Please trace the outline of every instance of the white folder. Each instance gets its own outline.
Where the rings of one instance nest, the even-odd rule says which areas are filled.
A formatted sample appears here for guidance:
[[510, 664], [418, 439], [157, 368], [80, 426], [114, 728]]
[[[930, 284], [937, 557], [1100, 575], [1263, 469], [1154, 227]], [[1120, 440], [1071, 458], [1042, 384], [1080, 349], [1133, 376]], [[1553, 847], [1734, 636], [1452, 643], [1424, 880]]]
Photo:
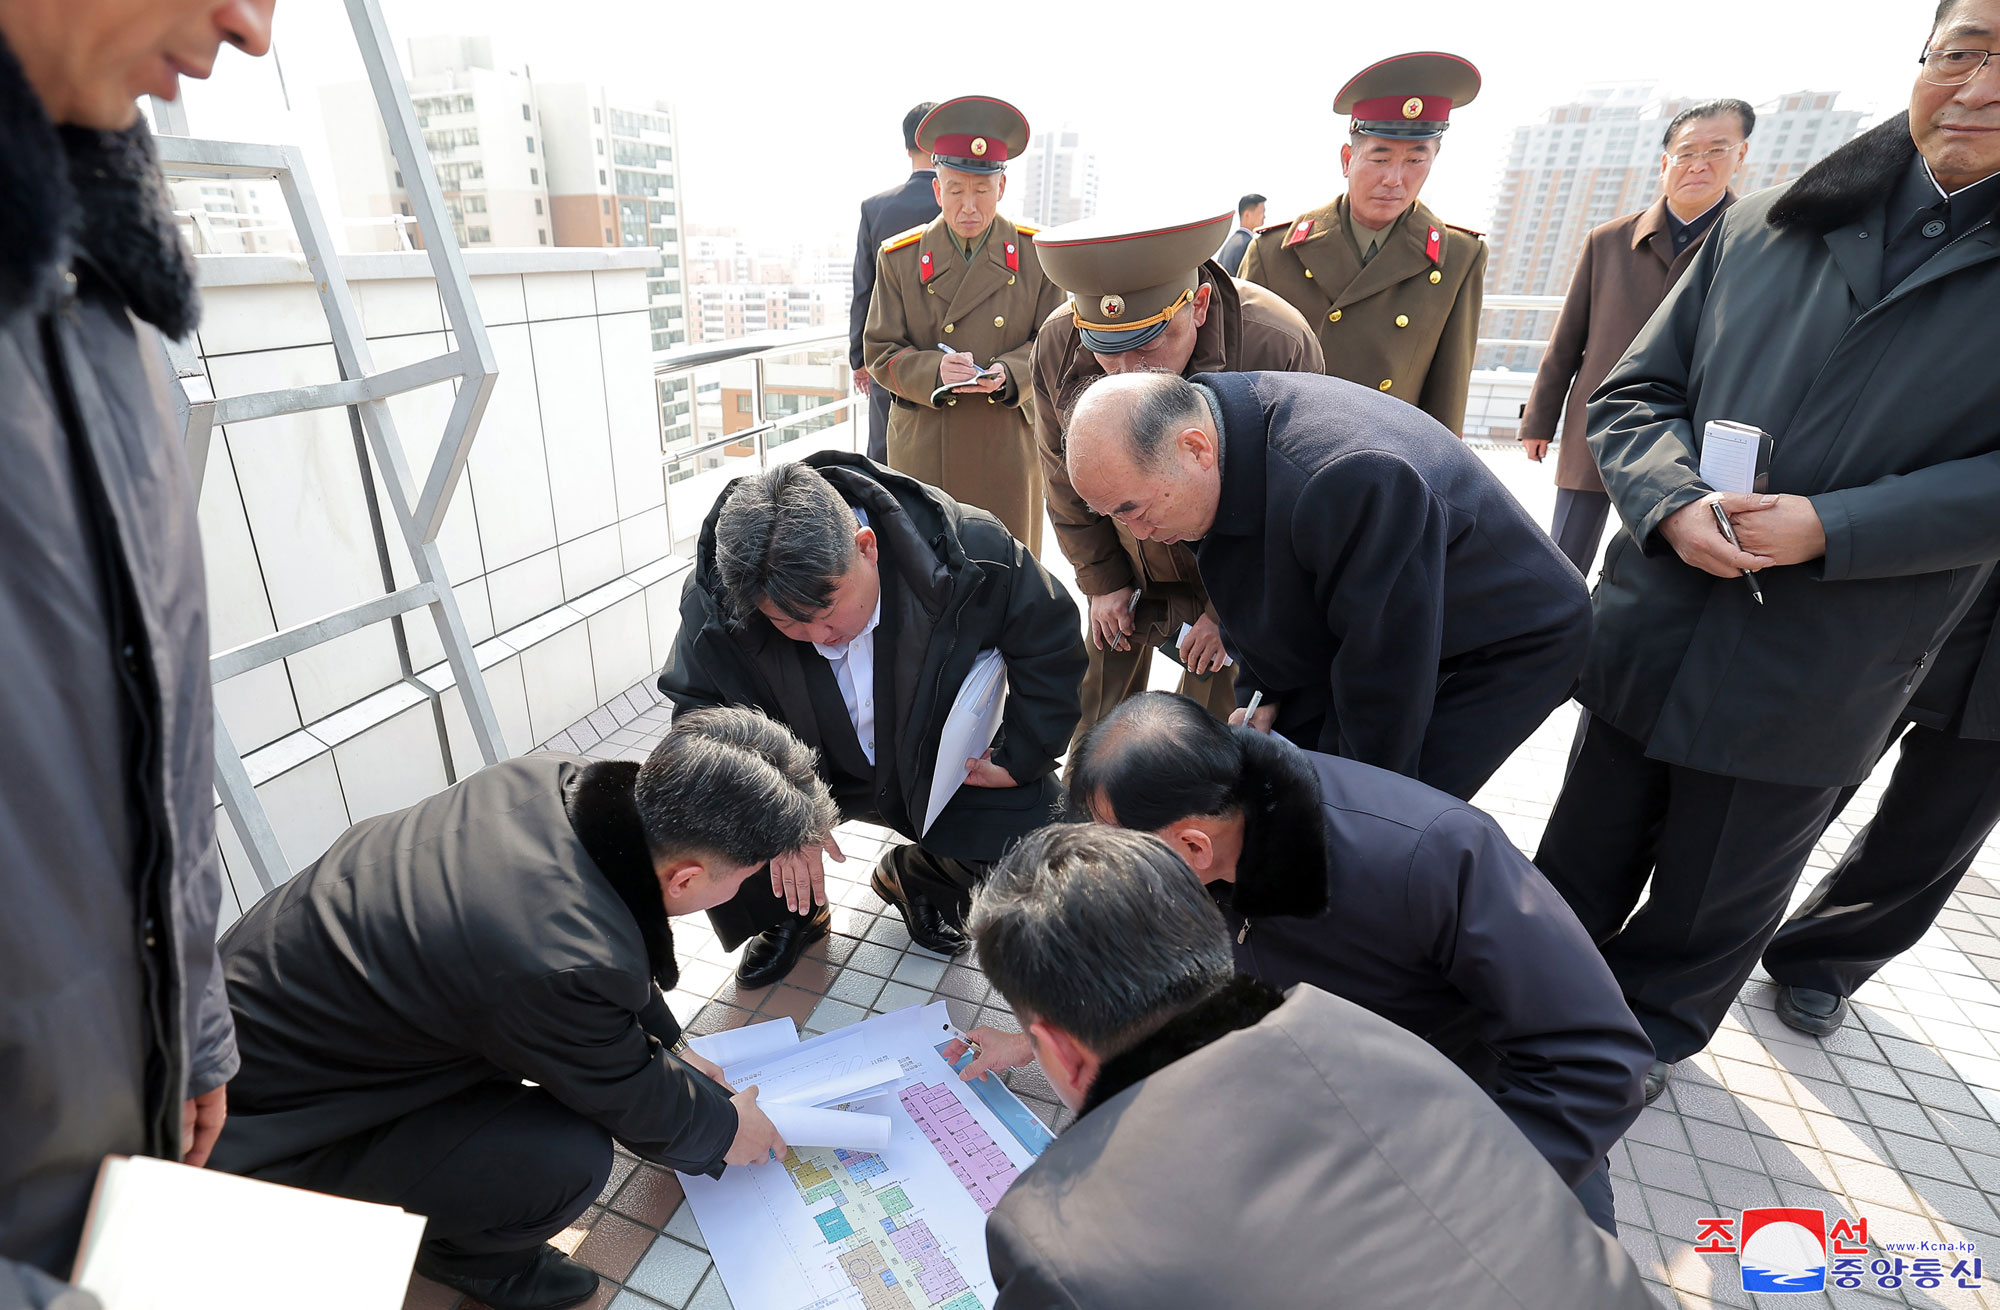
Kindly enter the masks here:
[[980, 651], [958, 692], [942, 728], [928, 805], [919, 833], [924, 835], [966, 779], [966, 761], [980, 756], [991, 746], [1002, 722], [1006, 688], [1006, 666], [997, 648]]

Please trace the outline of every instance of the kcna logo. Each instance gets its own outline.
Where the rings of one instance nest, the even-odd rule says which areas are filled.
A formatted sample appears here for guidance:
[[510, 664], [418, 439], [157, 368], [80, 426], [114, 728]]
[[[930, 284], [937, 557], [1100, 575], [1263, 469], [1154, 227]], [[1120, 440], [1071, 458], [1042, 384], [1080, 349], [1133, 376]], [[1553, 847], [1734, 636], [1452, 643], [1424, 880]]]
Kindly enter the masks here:
[[[1723, 1218], [1699, 1218], [1695, 1252], [1703, 1254], [1739, 1254], [1742, 1289], [1749, 1292], [1798, 1293], [1825, 1291], [1829, 1235], [1824, 1210], [1781, 1207], [1743, 1209], [1739, 1221]], [[1866, 1221], [1840, 1220], [1833, 1226], [1832, 1235], [1837, 1252], [1844, 1255], [1862, 1255], [1867, 1252]]]

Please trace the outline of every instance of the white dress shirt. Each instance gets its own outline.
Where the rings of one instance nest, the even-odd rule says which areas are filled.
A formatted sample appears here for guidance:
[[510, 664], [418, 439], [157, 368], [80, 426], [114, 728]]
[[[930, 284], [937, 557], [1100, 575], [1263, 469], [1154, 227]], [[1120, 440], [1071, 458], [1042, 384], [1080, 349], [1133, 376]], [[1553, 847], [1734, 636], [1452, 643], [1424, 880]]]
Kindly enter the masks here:
[[[874, 611], [862, 632], [844, 645], [836, 646], [812, 643], [815, 651], [830, 663], [860, 745], [870, 764], [876, 762], [874, 693], [875, 684], [874, 635], [881, 619], [881, 603], [879, 592]], [[861, 526], [869, 525], [866, 513], [856, 506], [854, 513]]]

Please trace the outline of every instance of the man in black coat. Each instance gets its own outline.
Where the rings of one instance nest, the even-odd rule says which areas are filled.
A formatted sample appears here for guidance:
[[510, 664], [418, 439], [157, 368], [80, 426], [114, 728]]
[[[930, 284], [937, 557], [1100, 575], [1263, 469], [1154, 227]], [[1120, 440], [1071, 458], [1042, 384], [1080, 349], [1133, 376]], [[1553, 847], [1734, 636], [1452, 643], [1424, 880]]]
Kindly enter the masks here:
[[[790, 726], [819, 753], [819, 767], [844, 815], [895, 829], [913, 844], [893, 846], [872, 877], [875, 892], [898, 907], [915, 942], [946, 955], [967, 949], [960, 929], [973, 885], [1015, 840], [1051, 821], [1062, 800], [1054, 770], [1080, 716], [1079, 687], [1086, 660], [1075, 602], [994, 516], [855, 454], [825, 451], [728, 484], [705, 523], [683, 595], [680, 630], [658, 685], [680, 710], [715, 704], [753, 705]], [[828, 931], [823, 863], [817, 850], [773, 863], [769, 885], [756, 880], [710, 917], [726, 950], [756, 936], [738, 965], [745, 986], [762, 986], [787, 974], [805, 946]], [[1005, 715], [993, 746], [978, 758], [938, 759], [945, 721], [976, 658], [996, 649], [1006, 664]], [[924, 825], [935, 774], [962, 771], [963, 782], [927, 830]]]
[[1340, 379], [1285, 373], [1204, 374], [1190, 381], [1157, 373], [1102, 378], [1084, 394], [1071, 417], [1068, 457], [1073, 486], [1094, 509], [1119, 520], [1141, 539], [1194, 542], [1202, 580], [1221, 617], [1226, 643], [1238, 662], [1237, 700], [1265, 697], [1252, 726], [1275, 730], [1309, 749], [1375, 764], [1467, 800], [1570, 692], [1590, 634], [1589, 600], [1581, 578], [1507, 490], [1456, 437], [1420, 410]]
[[940, 212], [933, 185], [936, 174], [928, 153], [918, 148], [916, 137], [917, 126], [936, 105], [927, 101], [912, 108], [903, 119], [904, 148], [912, 171], [903, 183], [862, 201], [853, 274], [853, 294], [850, 311], [850, 364], [857, 390], [869, 398], [868, 456], [879, 463], [887, 464], [886, 436], [892, 393], [886, 386], [874, 386], [865, 366], [864, 335], [876, 277], [879, 252], [884, 242], [901, 233], [930, 223]]
[[732, 1094], [715, 1066], [680, 1047], [681, 1032], [662, 995], [678, 978], [669, 918], [721, 904], [773, 857], [819, 841], [837, 816], [806, 747], [781, 726], [742, 710], [683, 715], [643, 765], [538, 753], [493, 766], [406, 810], [364, 821], [230, 928], [220, 944], [243, 1062], [213, 1164], [252, 1177], [403, 1207], [428, 1219], [417, 1270], [498, 1310], [555, 1310], [593, 1295], [597, 1274], [544, 1243], [590, 1205], [609, 1175], [613, 1137], [644, 1158], [692, 1174], [763, 1162], [786, 1149], [749, 1088]]
[[[1653, 1052], [1593, 944], [1554, 890], [1487, 815], [1416, 781], [1354, 761], [1300, 750], [1280, 738], [1222, 725], [1186, 697], [1153, 691], [1124, 702], [1083, 737], [1068, 766], [1073, 808], [1102, 822], [1152, 832], [1172, 846], [1222, 901], [1241, 971], [1285, 991], [1303, 981], [1357, 1003], [1429, 1040], [1487, 1090], [1607, 1230], [1616, 1232], [1606, 1154], [1642, 1110], [1641, 1081]], [[975, 1075], [1007, 1051], [1005, 1037], [974, 1031], [983, 1053]]]
[[[1992, 641], [1993, 620], [2000, 607], [2000, 572], [1992, 575], [1916, 690], [1899, 725], [1900, 753], [1873, 818], [1854, 838], [1835, 867], [1778, 931], [1762, 957], [1765, 969], [1778, 984], [1775, 1011], [1791, 1028], [1826, 1037], [1842, 1025], [1850, 996], [1886, 963], [1913, 947], [1932, 925], [2000, 820], [2000, 649]], [[1856, 788], [1843, 789], [1835, 813], [1846, 806]]]
[[[1843, 146], [1789, 186], [1747, 198], [1725, 215], [1698, 257], [1591, 402], [1588, 438], [1626, 532], [1613, 538], [1596, 595], [1597, 630], [1578, 696], [1587, 711], [1573, 764], [1536, 860], [1599, 941], [1663, 1062], [1648, 1076], [1656, 1093], [1672, 1063], [1703, 1048], [1780, 923], [1794, 882], [1842, 790], [1866, 777], [1898, 718], [2000, 554], [2000, 394], [1993, 310], [2000, 294], [2000, 66], [1989, 65], [2000, 0], [1947, 0], [1928, 42], [1909, 110]], [[1718, 531], [1699, 466], [1706, 424], [1719, 419], [1751, 424], [1774, 437], [1766, 494], [1723, 495], [1740, 550]], [[1739, 573], [1756, 570], [1761, 604]]]

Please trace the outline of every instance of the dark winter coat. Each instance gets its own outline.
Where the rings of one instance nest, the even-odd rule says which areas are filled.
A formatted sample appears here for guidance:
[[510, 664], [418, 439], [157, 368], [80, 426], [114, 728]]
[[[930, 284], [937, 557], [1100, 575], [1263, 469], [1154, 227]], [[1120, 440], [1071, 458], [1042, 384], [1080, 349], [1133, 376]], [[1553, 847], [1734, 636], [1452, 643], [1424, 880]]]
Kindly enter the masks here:
[[999, 1310], [1214, 1310], [1218, 1307], [1417, 1307], [1459, 1310], [1645, 1310], [1655, 1304], [1618, 1241], [1593, 1225], [1575, 1199], [1479, 1091], [1421, 1040], [1349, 1002], [1304, 984], [1280, 1000], [1269, 988], [1240, 979], [1102, 1065], [1080, 1116], [1012, 1185], [988, 1218], [986, 1239]]
[[178, 241], [146, 127], [115, 134], [55, 128], [4, 44], [0, 44], [0, 451], [0, 751], [0, 1185], [0, 1306], [43, 1305], [62, 1294], [47, 1274], [67, 1275], [99, 1163], [109, 1152], [179, 1158], [183, 1101], [228, 1082], [237, 1062], [213, 944], [221, 891], [215, 842], [207, 597], [191, 481], [165, 404], [163, 359], [155, 330], [186, 335], [197, 317], [191, 262]]
[[231, 1088], [231, 1114], [212, 1156], [216, 1167], [246, 1173], [358, 1134], [491, 1080], [529, 1080], [645, 1158], [688, 1173], [718, 1172], [738, 1124], [728, 1093], [669, 1052], [681, 1032], [661, 993], [677, 981], [671, 931], [632, 795], [638, 765], [536, 753], [493, 766], [405, 810], [356, 823], [319, 859], [234, 923], [220, 943], [244, 1062]]
[[1247, 838], [1238, 878], [1225, 906], [1240, 970], [1283, 989], [1304, 981], [1354, 1002], [1431, 1041], [1472, 1075], [1571, 1187], [1587, 1176], [1643, 1109], [1640, 1084], [1654, 1052], [1597, 949], [1563, 899], [1486, 814], [1413, 780], [1340, 757], [1308, 753], [1320, 791], [1287, 801], [1289, 812], [1262, 817]]
[[1581, 577], [1476, 455], [1423, 411], [1344, 380], [1291, 373], [1240, 373], [1197, 376], [1219, 398], [1223, 431], [1222, 482], [1217, 518], [1196, 549], [1201, 575], [1238, 665], [1238, 703], [1258, 689], [1279, 705], [1279, 730], [1301, 745], [1412, 776], [1466, 798], [1570, 691], [1589, 635], [1589, 599]]
[[820, 753], [820, 769], [846, 816], [883, 824], [914, 840], [926, 811], [942, 726], [967, 673], [980, 651], [997, 647], [1007, 664], [1007, 703], [992, 758], [1021, 784], [1014, 788], [960, 787], [921, 844], [934, 854], [969, 861], [992, 861], [1016, 839], [1050, 822], [1062, 798], [1054, 770], [1080, 717], [1079, 686], [1086, 662], [1077, 607], [1066, 591], [992, 515], [856, 454], [825, 452], [805, 457], [849, 503], [866, 511], [881, 548], [882, 620], [875, 637], [879, 749], [872, 769], [861, 755], [829, 666], [808, 644], [787, 639], [761, 617], [732, 622], [715, 561], [715, 526], [732, 490], [724, 488], [700, 534], [696, 564], [683, 589], [680, 630], [658, 685], [680, 710], [720, 704], [754, 706], [787, 725]]
[[[1835, 787], [1861, 782], [1925, 671], [2000, 554], [2000, 327], [2000, 225], [1991, 220], [1956, 238], [1896, 287], [1881, 286], [1885, 205], [1915, 152], [1902, 114], [1829, 155], [1789, 188], [1760, 192], [1735, 205], [1589, 406], [1589, 441], [1626, 532], [1612, 540], [1596, 595], [1597, 630], [1578, 697], [1593, 713], [1645, 744], [1649, 757], [1711, 773], [1793, 785]], [[1776, 437], [1767, 490], [1809, 497], [1827, 535], [1823, 559], [1761, 571], [1761, 607], [1738, 578], [1718, 578], [1684, 564], [1657, 531], [1664, 518], [1708, 493], [1698, 474], [1702, 428], [1716, 418], [1753, 424]], [[1969, 736], [1995, 736], [1994, 669], [1982, 667], [1966, 725]]]

